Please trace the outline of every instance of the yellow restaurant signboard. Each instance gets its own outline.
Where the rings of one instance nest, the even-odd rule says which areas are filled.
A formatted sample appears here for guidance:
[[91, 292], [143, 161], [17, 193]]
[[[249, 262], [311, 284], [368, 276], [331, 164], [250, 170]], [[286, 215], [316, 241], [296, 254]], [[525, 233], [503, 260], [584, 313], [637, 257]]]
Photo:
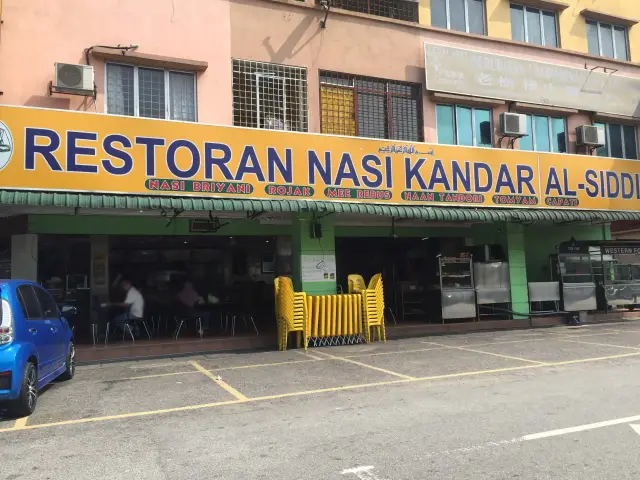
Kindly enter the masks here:
[[640, 210], [640, 162], [606, 158], [439, 145], [248, 129], [53, 110], [0, 106], [0, 189], [62, 191], [147, 195], [162, 195], [231, 198], [324, 200], [385, 204], [616, 210]]

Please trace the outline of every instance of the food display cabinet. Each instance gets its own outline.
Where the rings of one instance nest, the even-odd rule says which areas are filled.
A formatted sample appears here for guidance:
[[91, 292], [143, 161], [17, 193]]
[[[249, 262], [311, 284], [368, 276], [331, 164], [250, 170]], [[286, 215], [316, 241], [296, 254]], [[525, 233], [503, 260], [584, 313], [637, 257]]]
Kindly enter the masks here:
[[588, 247], [570, 245], [565, 248], [560, 249], [557, 257], [558, 273], [560, 281], [563, 304], [563, 309], [569, 312], [590, 311], [597, 310], [597, 295], [593, 264], [594, 258]]
[[473, 272], [472, 255], [465, 257], [447, 257], [439, 256], [439, 272], [441, 295], [441, 304], [442, 316], [443, 322], [449, 319], [476, 318], [476, 304]]
[[511, 302], [509, 266], [508, 262], [500, 261], [492, 262], [479, 262], [473, 264], [473, 276], [475, 287], [475, 293], [478, 310], [478, 316], [485, 315], [492, 315], [496, 313], [495, 307], [501, 304], [508, 307]]

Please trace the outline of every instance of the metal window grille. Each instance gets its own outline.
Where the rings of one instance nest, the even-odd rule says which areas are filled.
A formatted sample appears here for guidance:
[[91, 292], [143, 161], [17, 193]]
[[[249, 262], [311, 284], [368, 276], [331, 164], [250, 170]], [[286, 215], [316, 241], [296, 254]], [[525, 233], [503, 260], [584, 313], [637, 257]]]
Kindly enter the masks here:
[[329, 0], [331, 7], [379, 16], [417, 23], [419, 21], [418, 16], [418, 10], [419, 2], [410, 0]]
[[196, 76], [192, 73], [144, 68], [135, 66], [107, 63], [106, 68], [106, 105], [107, 113], [112, 114], [189, 121], [196, 121]]
[[421, 97], [421, 85], [329, 72], [320, 72], [321, 94], [321, 133], [329, 134], [413, 141], [423, 141]]
[[307, 68], [295, 67], [253, 61], [233, 59], [232, 64], [233, 98], [233, 119], [234, 125], [248, 127], [268, 129], [306, 132], [308, 128], [307, 101]]

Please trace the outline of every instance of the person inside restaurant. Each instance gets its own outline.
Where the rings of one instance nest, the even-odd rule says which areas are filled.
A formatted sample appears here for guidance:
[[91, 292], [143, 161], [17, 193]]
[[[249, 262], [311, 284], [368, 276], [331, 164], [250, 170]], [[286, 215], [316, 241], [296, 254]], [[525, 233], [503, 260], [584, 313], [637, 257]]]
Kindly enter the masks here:
[[126, 294], [124, 301], [120, 303], [111, 303], [104, 306], [120, 307], [126, 310], [115, 316], [113, 321], [117, 329], [124, 331], [127, 324], [131, 327], [134, 336], [139, 337], [139, 323], [144, 319], [144, 298], [138, 289], [135, 288], [130, 280], [126, 278], [121, 281], [121, 285]]

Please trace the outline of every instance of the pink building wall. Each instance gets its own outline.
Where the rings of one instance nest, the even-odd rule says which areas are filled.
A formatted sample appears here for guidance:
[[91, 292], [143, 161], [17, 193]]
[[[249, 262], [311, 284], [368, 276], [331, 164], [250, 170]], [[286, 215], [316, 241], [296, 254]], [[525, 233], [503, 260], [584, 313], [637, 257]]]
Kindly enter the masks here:
[[48, 83], [53, 80], [54, 62], [85, 63], [84, 50], [94, 45], [139, 45], [139, 52], [208, 62], [209, 68], [198, 76], [198, 118], [200, 122], [231, 124], [230, 30], [230, 7], [227, 0], [66, 0], [62, 1], [40, 0], [3, 0], [3, 23], [0, 27], [0, 91], [4, 92], [0, 104], [104, 112], [104, 62], [94, 58], [90, 61], [95, 68], [95, 78], [98, 94], [96, 100], [66, 95], [48, 96]]
[[[309, 3], [255, 0], [67, 0], [63, 2], [47, 0], [4, 0], [3, 24], [0, 28], [0, 91], [4, 92], [0, 103], [7, 104], [104, 112], [104, 62], [93, 57], [98, 95], [97, 100], [61, 95], [48, 96], [47, 85], [53, 78], [53, 62], [85, 63], [84, 50], [94, 45], [139, 44], [138, 52], [208, 62], [208, 70], [197, 75], [198, 121], [207, 123], [232, 124], [231, 58], [236, 58], [301, 66], [308, 68], [309, 132], [320, 132], [319, 90], [319, 69], [425, 84], [423, 42], [430, 41], [501, 54], [583, 68], [585, 63], [594, 64], [594, 58], [556, 49], [530, 47], [489, 38], [450, 32], [423, 26], [414, 26], [369, 16], [332, 11], [329, 15], [326, 29], [321, 29], [318, 24], [325, 14]], [[429, 142], [436, 142], [435, 105], [430, 96], [423, 92], [424, 139]], [[597, 59], [598, 65], [618, 68], [618, 74], [640, 77], [640, 67]], [[568, 117], [569, 141], [575, 143], [575, 126], [591, 122], [586, 113]], [[499, 115], [506, 107], [494, 108], [494, 125], [498, 124]]]

